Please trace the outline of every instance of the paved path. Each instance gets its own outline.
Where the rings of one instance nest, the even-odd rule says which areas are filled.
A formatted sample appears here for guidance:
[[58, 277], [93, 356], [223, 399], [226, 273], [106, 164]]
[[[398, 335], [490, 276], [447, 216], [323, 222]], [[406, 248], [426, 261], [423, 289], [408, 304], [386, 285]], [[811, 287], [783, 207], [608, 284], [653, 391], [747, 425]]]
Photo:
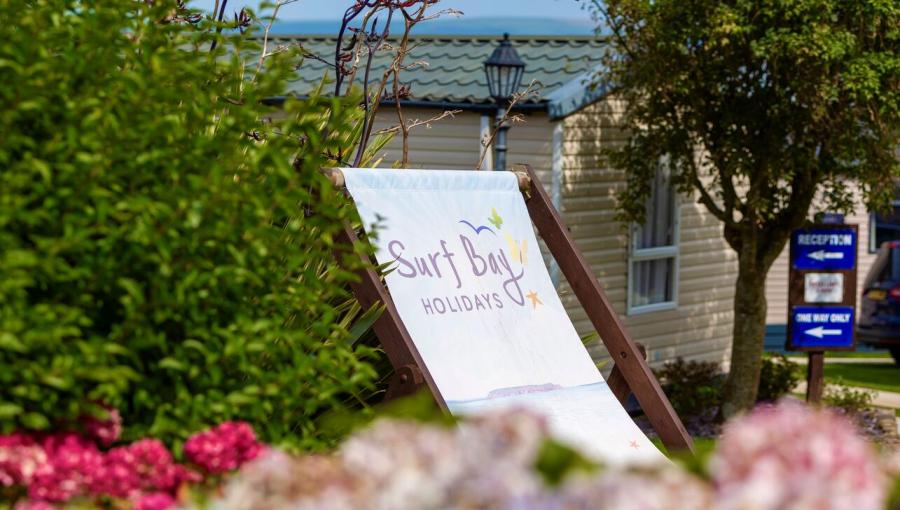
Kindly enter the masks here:
[[[855, 387], [853, 388], [871, 391], [874, 395], [873, 404], [879, 407], [883, 407], [896, 409], [900, 408], [900, 393], [881, 391], [865, 388]], [[800, 381], [800, 382], [794, 392], [805, 394], [807, 385], [806, 381]]]

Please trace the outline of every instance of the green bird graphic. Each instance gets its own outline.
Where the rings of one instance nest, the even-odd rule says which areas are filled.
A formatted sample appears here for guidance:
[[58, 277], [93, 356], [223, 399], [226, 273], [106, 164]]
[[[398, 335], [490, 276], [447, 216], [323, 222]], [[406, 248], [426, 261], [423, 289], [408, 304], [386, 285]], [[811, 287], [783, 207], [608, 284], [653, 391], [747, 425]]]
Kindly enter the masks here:
[[492, 208], [492, 213], [488, 220], [491, 223], [498, 229], [502, 228], [503, 221], [502, 217], [498, 213], [495, 208]]

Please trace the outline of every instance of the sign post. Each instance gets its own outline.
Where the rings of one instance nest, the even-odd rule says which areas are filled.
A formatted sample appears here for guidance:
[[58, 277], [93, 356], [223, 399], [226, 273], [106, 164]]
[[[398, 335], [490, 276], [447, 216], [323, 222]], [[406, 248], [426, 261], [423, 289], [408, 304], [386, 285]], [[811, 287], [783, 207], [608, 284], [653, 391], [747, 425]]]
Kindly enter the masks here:
[[804, 351], [808, 353], [807, 388], [807, 403], [820, 403], [824, 385], [824, 351], [847, 351], [855, 349], [855, 322], [857, 254], [858, 238], [856, 225], [836, 224], [823, 224], [796, 230], [792, 233], [790, 247], [790, 266], [788, 300], [788, 331], [786, 349], [793, 351]]

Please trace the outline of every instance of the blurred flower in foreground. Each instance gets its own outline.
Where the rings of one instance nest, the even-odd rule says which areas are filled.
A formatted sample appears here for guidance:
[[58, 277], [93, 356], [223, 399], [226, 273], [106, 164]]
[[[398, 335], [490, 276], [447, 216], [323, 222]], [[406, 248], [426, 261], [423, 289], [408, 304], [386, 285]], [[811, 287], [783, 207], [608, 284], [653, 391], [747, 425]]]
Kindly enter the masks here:
[[276, 508], [339, 510], [356, 508], [570, 510], [585, 509], [666, 510], [677, 500], [680, 510], [709, 509], [713, 493], [704, 482], [672, 465], [657, 471], [608, 471], [592, 474], [583, 471], [566, 479], [558, 487], [548, 484], [536, 468], [548, 435], [547, 424], [539, 416], [523, 411], [505, 411], [472, 418], [452, 428], [395, 420], [382, 420], [347, 440], [335, 455], [293, 458], [283, 453], [273, 451], [249, 465], [226, 487], [223, 498], [213, 503], [212, 508], [233, 510]]
[[704, 510], [712, 508], [713, 495], [709, 486], [700, 479], [683, 471], [671, 467], [645, 471], [632, 471], [614, 470], [602, 472], [598, 475], [576, 477], [562, 486], [555, 492], [546, 491], [540, 498], [533, 501], [518, 501], [506, 507], [518, 510], [669, 510], [675, 508], [682, 510]]
[[872, 510], [884, 508], [887, 479], [884, 470], [900, 474], [900, 457], [882, 466], [849, 422], [831, 413], [786, 403], [760, 409], [729, 424], [711, 463], [712, 480], [705, 480], [673, 464], [653, 468], [611, 469], [572, 464], [560, 479], [549, 478], [539, 467], [547, 461], [548, 429], [542, 418], [528, 412], [511, 410], [479, 416], [451, 428], [397, 420], [382, 420], [350, 437], [335, 454], [293, 457], [273, 450], [246, 466], [211, 504], [213, 510], [242, 510], [277, 508], [337, 510], [361, 508], [373, 509], [546, 510], [781, 510]]
[[276, 508], [309, 509], [376, 509], [503, 508], [516, 497], [537, 497], [542, 485], [540, 476], [534, 468], [538, 453], [547, 431], [544, 421], [531, 413], [507, 413], [476, 418], [457, 427], [428, 426], [401, 420], [383, 420], [350, 438], [333, 456], [311, 456], [295, 458], [273, 451], [250, 464], [225, 489], [224, 498], [213, 504], [213, 508], [241, 509]]
[[850, 422], [829, 411], [811, 409], [798, 403], [783, 402], [777, 405], [760, 407], [748, 415], [727, 424], [710, 466], [717, 492], [717, 507], [723, 510], [806, 510], [875, 510], [884, 508], [887, 488], [887, 481], [871, 448], [857, 433]]

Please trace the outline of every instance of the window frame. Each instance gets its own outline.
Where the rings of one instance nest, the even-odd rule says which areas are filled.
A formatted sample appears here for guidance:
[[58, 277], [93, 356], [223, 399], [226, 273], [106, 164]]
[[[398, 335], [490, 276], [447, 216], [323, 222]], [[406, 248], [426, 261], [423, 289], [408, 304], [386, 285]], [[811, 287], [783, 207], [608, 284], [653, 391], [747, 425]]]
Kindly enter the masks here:
[[[876, 246], [877, 218], [877, 213], [870, 211], [868, 215], [868, 254], [876, 254], [880, 246]], [[896, 208], [900, 207], [900, 200], [891, 200], [891, 208]]]
[[[679, 296], [681, 201], [676, 189], [672, 189], [672, 244], [668, 245], [649, 248], [637, 248], [638, 232], [642, 225], [633, 222], [630, 226], [629, 231], [626, 284], [626, 314], [630, 316], [662, 311], [677, 309]], [[634, 279], [635, 274], [634, 267], [637, 262], [672, 259], [672, 280], [671, 299], [667, 301], [643, 305], [634, 305], [633, 301]]]

